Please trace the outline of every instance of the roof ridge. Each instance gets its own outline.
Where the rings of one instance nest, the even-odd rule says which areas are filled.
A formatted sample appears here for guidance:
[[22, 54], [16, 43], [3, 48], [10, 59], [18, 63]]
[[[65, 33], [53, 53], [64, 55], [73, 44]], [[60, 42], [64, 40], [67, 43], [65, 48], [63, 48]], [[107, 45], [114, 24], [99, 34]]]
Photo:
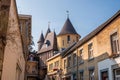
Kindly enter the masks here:
[[111, 21], [112, 22], [116, 17], [120, 16], [120, 10], [118, 11], [110, 18], [102, 24], [95, 29], [83, 38], [79, 41], [78, 41], [76, 45], [68, 51], [68, 53], [72, 51], [80, 46], [92, 38], [96, 35], [106, 27], [107, 27], [108, 23], [109, 25]]

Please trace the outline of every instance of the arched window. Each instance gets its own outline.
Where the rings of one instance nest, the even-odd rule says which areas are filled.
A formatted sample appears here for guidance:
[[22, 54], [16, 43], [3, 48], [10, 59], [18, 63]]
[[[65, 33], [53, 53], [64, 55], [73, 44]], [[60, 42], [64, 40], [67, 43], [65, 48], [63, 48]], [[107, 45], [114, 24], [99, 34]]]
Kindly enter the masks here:
[[62, 43], [64, 47], [64, 40], [62, 40]]
[[67, 39], [67, 43], [71, 42], [70, 41], [70, 36], [68, 34]]

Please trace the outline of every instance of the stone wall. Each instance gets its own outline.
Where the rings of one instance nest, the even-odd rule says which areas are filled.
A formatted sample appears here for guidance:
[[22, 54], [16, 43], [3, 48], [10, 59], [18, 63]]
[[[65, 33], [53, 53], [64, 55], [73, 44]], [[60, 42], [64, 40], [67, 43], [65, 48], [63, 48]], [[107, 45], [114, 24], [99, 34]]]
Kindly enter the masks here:
[[0, 0], [0, 80], [1, 80], [2, 70], [3, 64], [4, 54], [4, 50], [6, 42], [6, 33], [8, 25], [8, 21], [9, 13], [10, 1], [12, 0]]
[[21, 37], [19, 26], [18, 17], [16, 2], [16, 0], [11, 0], [11, 2], [9, 14], [8, 26], [7, 31], [6, 40], [6, 44], [4, 52], [3, 68], [2, 71], [3, 69], [2, 73], [2, 77], [1, 80], [24, 80], [25, 63], [25, 60], [23, 55], [23, 51]]

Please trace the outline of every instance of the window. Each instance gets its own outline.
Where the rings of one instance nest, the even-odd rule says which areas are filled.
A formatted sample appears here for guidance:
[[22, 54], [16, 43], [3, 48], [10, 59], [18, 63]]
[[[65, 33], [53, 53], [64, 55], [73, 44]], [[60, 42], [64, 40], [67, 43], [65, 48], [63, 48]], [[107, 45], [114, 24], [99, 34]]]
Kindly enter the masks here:
[[89, 80], [94, 80], [94, 69], [90, 69], [92, 70], [89, 70]]
[[67, 39], [67, 43], [71, 42], [70, 41], [70, 36], [68, 34]]
[[59, 67], [59, 61], [56, 61], [54, 67], [57, 68]]
[[83, 63], [83, 49], [81, 49], [80, 52], [80, 61], [78, 62]]
[[73, 80], [77, 80], [77, 76], [75, 72], [73, 75]]
[[114, 77], [115, 79], [113, 80], [120, 80], [120, 68], [118, 68], [114, 70]]
[[51, 45], [51, 44], [49, 40], [46, 40], [45, 43], [46, 44], [46, 48], [49, 48], [47, 47]]
[[73, 65], [76, 65], [77, 61], [77, 59], [76, 54], [73, 54]]
[[65, 58], [64, 63], [64, 70], [67, 66], [67, 62]]
[[84, 80], [84, 72], [82, 72], [84, 71], [80, 72], [80, 80]]
[[64, 40], [62, 40], [63, 45], [64, 47]]
[[92, 59], [93, 57], [93, 44], [91, 42], [88, 46], [88, 53], [89, 59]]
[[52, 70], [53, 68], [53, 64], [52, 62], [49, 66], [49, 70]]
[[68, 57], [68, 67], [72, 66], [70, 65], [71, 63], [71, 57], [72, 56]]
[[102, 71], [101, 74], [101, 80], [109, 80], [108, 77], [108, 71]]
[[79, 41], [78, 35], [76, 38], [76, 41]]
[[119, 54], [120, 49], [119, 48], [119, 40], [117, 32], [113, 33], [115, 34], [112, 34], [110, 38], [111, 38], [111, 42], [112, 52], [114, 54]]

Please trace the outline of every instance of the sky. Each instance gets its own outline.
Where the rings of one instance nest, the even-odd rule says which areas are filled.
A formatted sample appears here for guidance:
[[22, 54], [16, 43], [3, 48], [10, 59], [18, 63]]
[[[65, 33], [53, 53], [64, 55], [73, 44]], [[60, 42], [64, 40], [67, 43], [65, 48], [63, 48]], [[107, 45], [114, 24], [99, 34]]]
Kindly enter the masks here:
[[73, 25], [76, 30], [81, 36], [83, 38], [92, 31], [102, 24], [111, 17], [118, 11], [120, 10], [120, 0], [16, 0], [17, 2], [18, 13], [21, 14], [33, 15], [32, 16], [32, 34], [35, 45], [34, 49], [37, 50], [37, 42], [39, 39], [41, 32], [45, 33], [44, 34], [44, 36], [46, 32], [48, 27], [48, 23], [50, 22], [50, 27], [51, 31], [56, 31], [56, 34], [60, 34], [59, 33], [63, 26], [67, 18], [67, 14], [66, 11], [69, 11], [69, 17]]

